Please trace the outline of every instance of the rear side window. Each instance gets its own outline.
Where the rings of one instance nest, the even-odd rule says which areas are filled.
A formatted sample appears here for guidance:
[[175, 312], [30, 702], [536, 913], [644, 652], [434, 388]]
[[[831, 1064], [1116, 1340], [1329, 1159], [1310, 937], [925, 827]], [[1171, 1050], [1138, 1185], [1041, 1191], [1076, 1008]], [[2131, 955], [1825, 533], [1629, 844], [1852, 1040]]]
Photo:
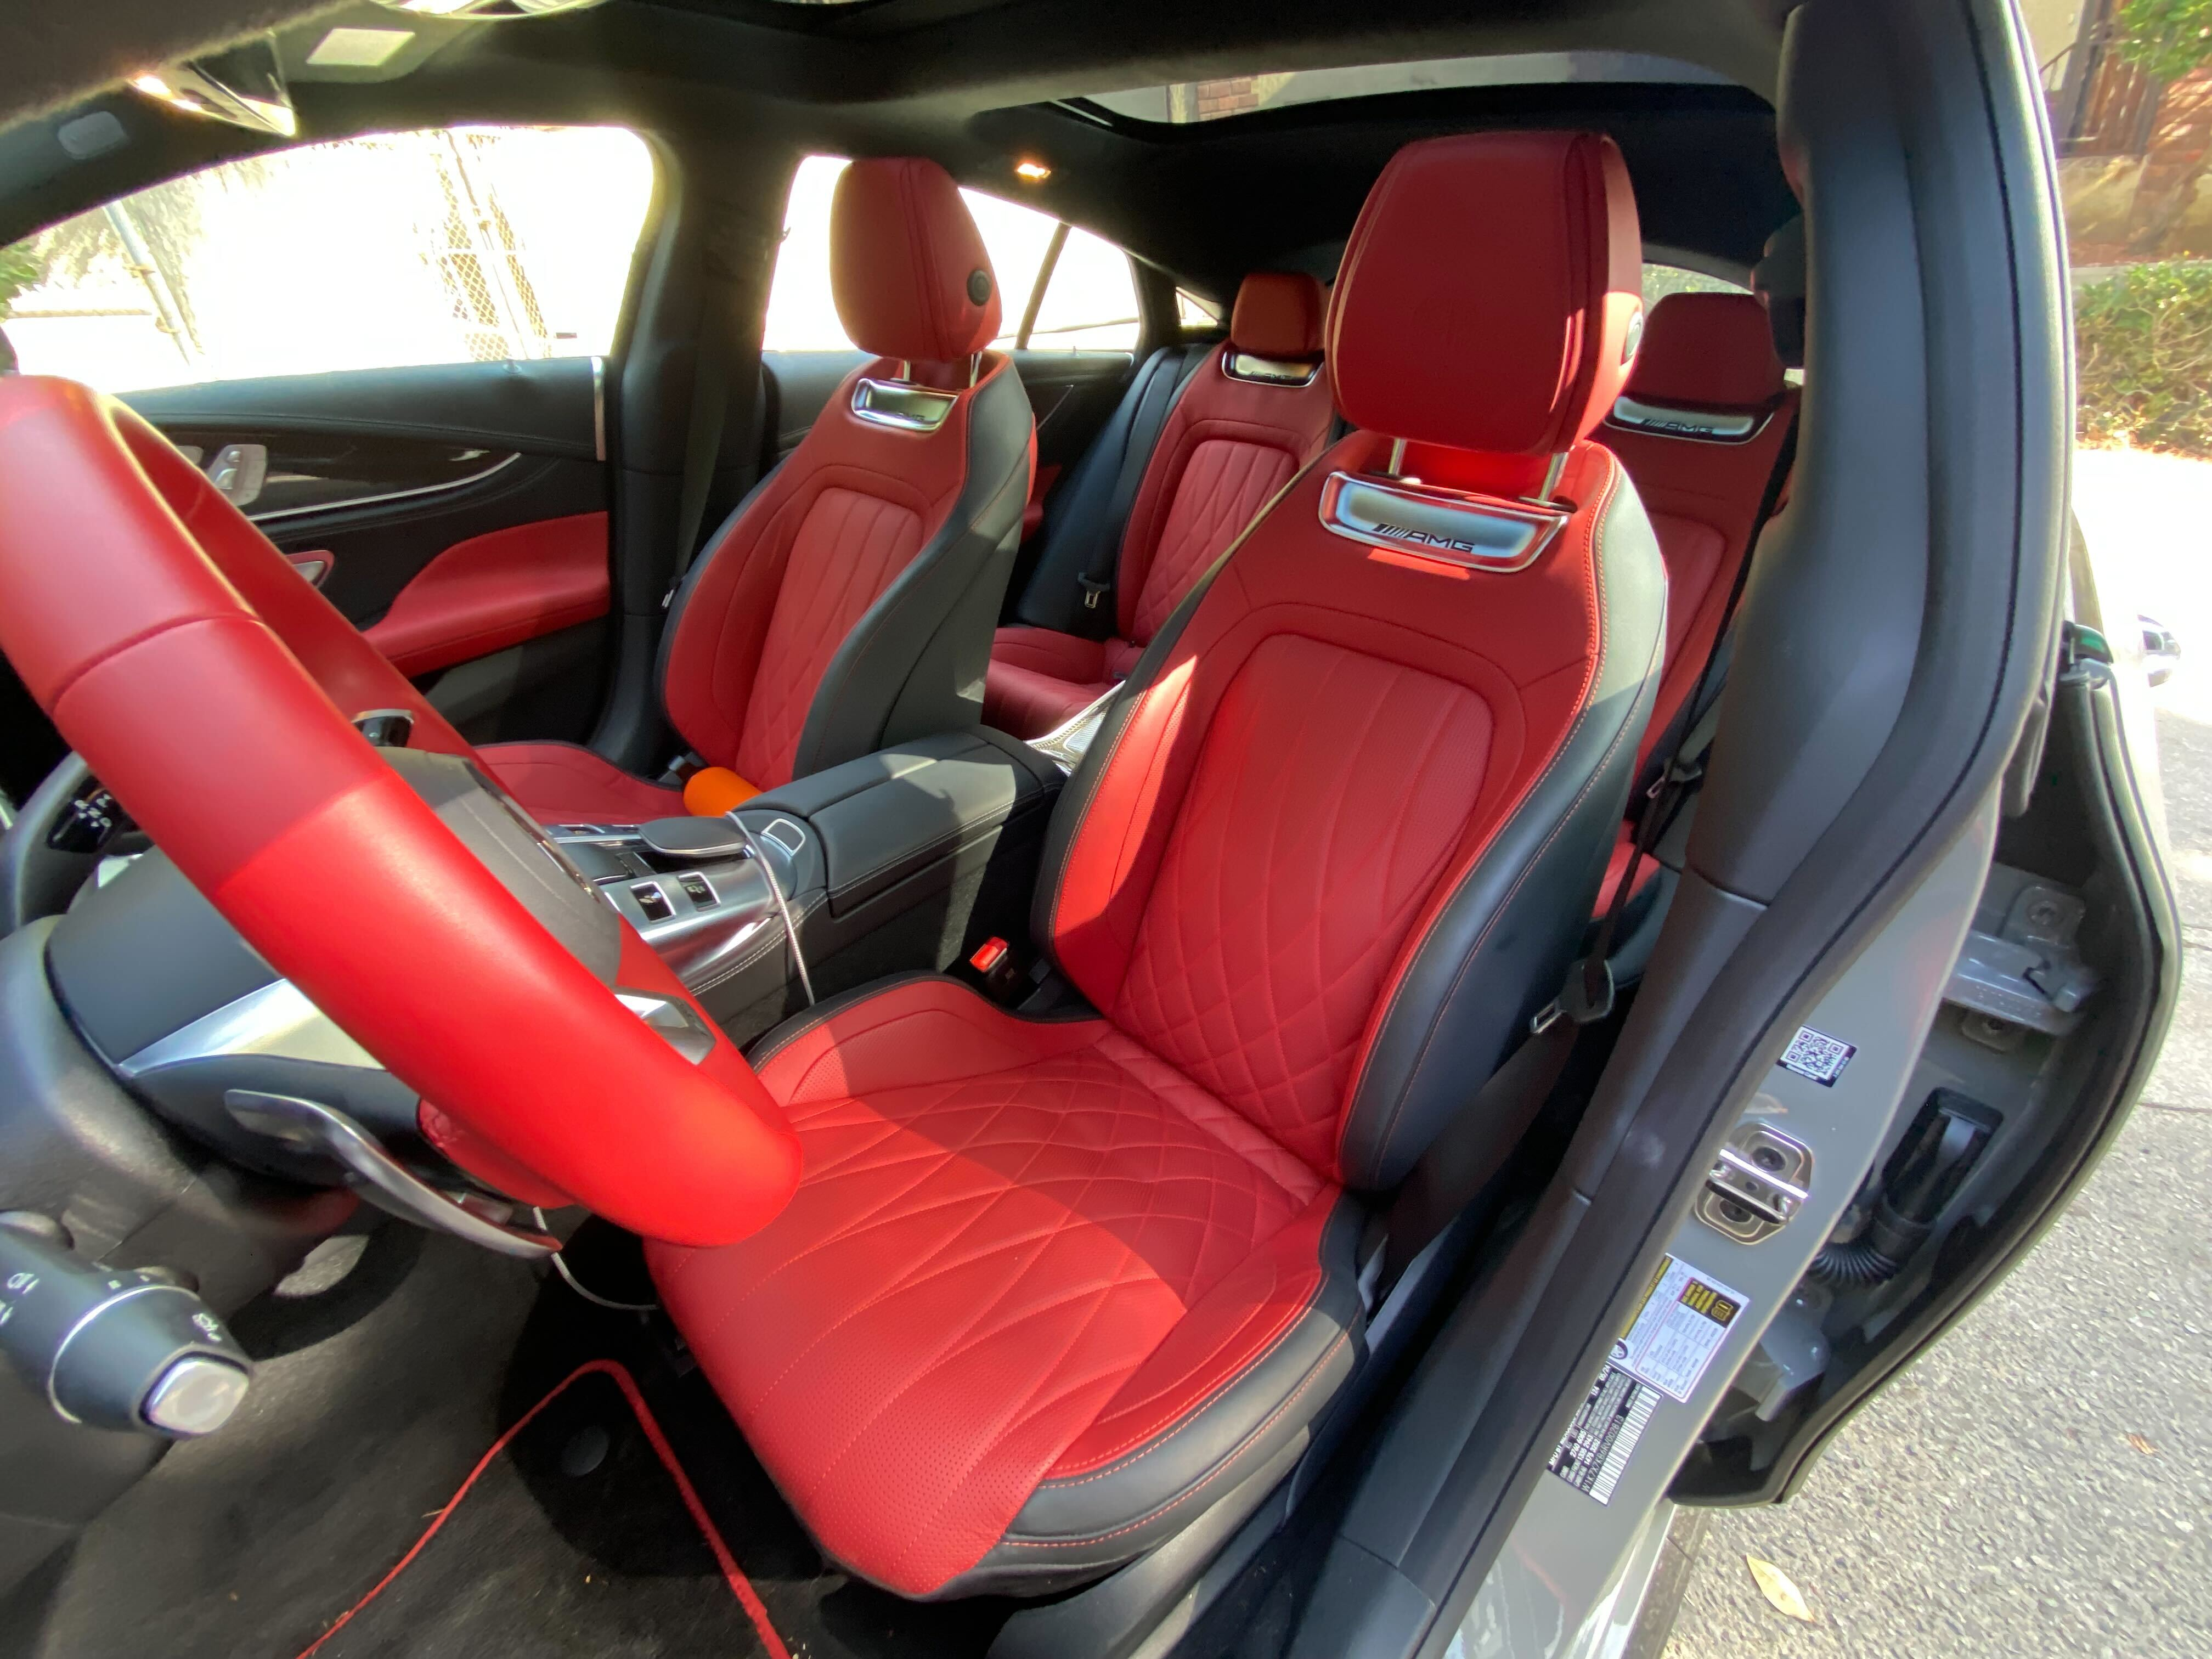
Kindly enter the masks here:
[[605, 355], [611, 349], [654, 178], [650, 150], [635, 134], [617, 128], [465, 129], [398, 134], [325, 143], [229, 162], [136, 193], [0, 252], [0, 316], [25, 372], [64, 374], [114, 392], [217, 380], [458, 362]]
[[[1086, 231], [1016, 203], [965, 188], [961, 192], [984, 240], [1000, 290], [1003, 331], [993, 343], [1000, 349], [1133, 350], [1140, 331], [1137, 293], [1128, 257], [1123, 250]], [[836, 314], [830, 283], [829, 236], [830, 200], [845, 160], [816, 155], [802, 161], [794, 176], [767, 314], [763, 349], [781, 351], [854, 349]]]
[[1647, 309], [1668, 295], [1678, 293], [1722, 293], [1741, 294], [1749, 292], [1743, 285], [1684, 267], [1658, 262], [1646, 262], [1643, 267], [1643, 296]]

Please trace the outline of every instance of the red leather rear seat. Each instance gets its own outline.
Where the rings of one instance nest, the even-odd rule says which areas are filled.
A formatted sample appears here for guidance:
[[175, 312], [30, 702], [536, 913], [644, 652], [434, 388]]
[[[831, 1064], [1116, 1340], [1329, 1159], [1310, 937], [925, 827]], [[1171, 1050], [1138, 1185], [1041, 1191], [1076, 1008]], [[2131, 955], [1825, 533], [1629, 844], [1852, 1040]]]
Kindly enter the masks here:
[[[1751, 552], [1759, 508], [1797, 409], [1798, 390], [1786, 384], [1765, 306], [1749, 293], [1672, 294], [1652, 307], [1629, 386], [1595, 437], [1618, 454], [1635, 483], [1659, 540], [1668, 582], [1666, 663], [1653, 714], [1639, 748], [1639, 772], [1649, 775], [1662, 741], [1679, 740], [1680, 717], [1715, 646], [1738, 568]], [[1602, 912], [1632, 853], [1633, 823], [1624, 824], [1598, 904]], [[1648, 858], [1637, 875], [1639, 888], [1656, 872]]]
[[1327, 444], [1334, 416], [1328, 379], [1322, 362], [1325, 289], [1310, 276], [1261, 271], [1246, 276], [1236, 301], [1227, 345], [1209, 356], [1184, 385], [1148, 461], [1119, 548], [1113, 633], [1103, 639], [1024, 624], [1001, 628], [995, 637], [985, 698], [985, 722], [1021, 738], [1039, 737], [1103, 695], [1124, 676], [1194, 584], [1286, 483]]

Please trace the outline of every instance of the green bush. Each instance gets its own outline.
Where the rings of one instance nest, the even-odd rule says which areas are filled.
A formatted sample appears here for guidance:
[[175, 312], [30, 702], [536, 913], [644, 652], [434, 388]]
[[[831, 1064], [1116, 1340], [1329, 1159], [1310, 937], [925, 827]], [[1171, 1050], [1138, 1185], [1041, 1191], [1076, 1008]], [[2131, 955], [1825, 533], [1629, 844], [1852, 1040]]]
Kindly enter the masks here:
[[0, 319], [6, 317], [15, 297], [25, 289], [37, 285], [43, 276], [43, 263], [34, 256], [28, 242], [0, 247]]
[[2134, 265], [2076, 288], [2075, 300], [2081, 438], [2087, 443], [2119, 443], [2212, 458], [2212, 265], [2172, 262]]

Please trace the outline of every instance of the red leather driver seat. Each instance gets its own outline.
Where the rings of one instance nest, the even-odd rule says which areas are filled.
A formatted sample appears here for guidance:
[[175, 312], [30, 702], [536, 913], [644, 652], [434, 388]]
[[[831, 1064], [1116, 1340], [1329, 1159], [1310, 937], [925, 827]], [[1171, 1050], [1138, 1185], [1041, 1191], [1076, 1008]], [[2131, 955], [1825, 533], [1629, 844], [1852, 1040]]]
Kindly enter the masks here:
[[647, 1247], [665, 1304], [759, 1457], [825, 1551], [853, 1571], [911, 1598], [1048, 1591], [1106, 1571], [1169, 1537], [1257, 1470], [1286, 1468], [1364, 1351], [1355, 1248], [1373, 1196], [1393, 1188], [1562, 982], [1623, 805], [1661, 652], [1664, 581], [1650, 526], [1617, 459], [1583, 438], [1619, 390], [1639, 309], [1637, 216], [1618, 150], [1593, 134], [1482, 134], [1412, 145], [1385, 169], [1353, 233], [1330, 327], [1344, 413], [1364, 427], [1310, 468], [1199, 584], [1130, 673], [1055, 812], [1032, 929], [1097, 1016], [1025, 1020], [945, 977], [914, 975], [825, 1004], [764, 1037], [752, 1060], [802, 1142], [805, 1170], [790, 1207], [755, 1237], [723, 1249]]
[[[743, 793], [768, 789], [904, 739], [976, 721], [992, 632], [1012, 564], [1034, 459], [1034, 419], [1008, 356], [984, 349], [1000, 330], [1000, 299], [982, 241], [951, 179], [931, 160], [894, 158], [857, 161], [840, 178], [831, 210], [832, 278], [839, 315], [850, 337], [878, 357], [848, 377], [796, 450], [751, 492], [696, 561], [673, 599], [661, 642], [660, 686], [667, 718], [696, 756], [739, 775]], [[685, 811], [682, 792], [623, 772], [578, 744], [515, 742], [479, 751], [510, 792], [544, 822], [632, 823]]]

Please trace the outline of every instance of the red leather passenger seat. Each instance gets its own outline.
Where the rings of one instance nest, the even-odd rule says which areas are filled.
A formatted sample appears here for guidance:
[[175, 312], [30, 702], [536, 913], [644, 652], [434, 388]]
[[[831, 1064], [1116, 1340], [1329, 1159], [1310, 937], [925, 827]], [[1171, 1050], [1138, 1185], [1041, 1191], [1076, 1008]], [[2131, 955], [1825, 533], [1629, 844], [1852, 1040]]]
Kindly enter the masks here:
[[[1024, 1019], [951, 979], [919, 974], [854, 992], [771, 1031], [751, 1058], [804, 1146], [805, 1175], [790, 1207], [753, 1238], [722, 1249], [647, 1245], [665, 1304], [765, 1468], [826, 1553], [855, 1573], [909, 1597], [1046, 1592], [1100, 1575], [1169, 1538], [1254, 1477], [1249, 1502], [1290, 1467], [1364, 1349], [1355, 1247], [1370, 1213], [1516, 1042], [1563, 980], [1624, 805], [1662, 647], [1663, 574], [1650, 528], [1616, 458], [1587, 439], [1626, 374], [1639, 304], [1637, 216], [1619, 151], [1597, 135], [1486, 133], [1411, 145], [1384, 170], [1353, 233], [1329, 332], [1345, 414], [1362, 426], [1290, 486], [1152, 639], [1054, 810], [1031, 931], [1095, 1014]], [[1502, 1161], [1519, 1131], [1494, 1124], [1487, 1156]]]
[[[1622, 459], [1643, 498], [1666, 562], [1668, 588], [1667, 661], [1653, 714], [1639, 749], [1639, 770], [1656, 766], [1660, 744], [1678, 741], [1684, 708], [1714, 649], [1739, 568], [1751, 555], [1762, 504], [1796, 416], [1800, 392], [1786, 383], [1765, 305], [1750, 294], [1702, 293], [1668, 295], [1651, 309], [1634, 370], [1621, 398], [1595, 436]], [[1623, 827], [1599, 902], [1602, 909], [1632, 852], [1634, 827]], [[1648, 859], [1638, 884], [1656, 871]]]
[[1098, 638], [1021, 624], [1001, 628], [994, 641], [985, 702], [985, 722], [1018, 737], [1039, 737], [1095, 701], [1124, 676], [1201, 575], [1284, 484], [1326, 446], [1334, 418], [1331, 389], [1322, 361], [1325, 290], [1314, 277], [1292, 273], [1258, 272], [1244, 277], [1233, 310], [1228, 342], [1191, 375], [1178, 397], [1145, 469], [1119, 549], [1111, 635]]
[[[852, 339], [877, 356], [842, 384], [799, 447], [747, 497], [696, 562], [673, 600], [661, 647], [660, 689], [668, 720], [695, 754], [762, 791], [907, 738], [976, 721], [977, 690], [1014, 552], [1034, 459], [1034, 420], [1008, 356], [984, 349], [1000, 329], [1000, 298], [981, 240], [951, 179], [933, 161], [895, 158], [857, 161], [839, 179], [831, 214], [832, 278], [839, 315]], [[626, 823], [684, 811], [682, 792], [623, 772], [578, 744], [517, 742], [479, 750], [509, 791], [541, 820]]]

